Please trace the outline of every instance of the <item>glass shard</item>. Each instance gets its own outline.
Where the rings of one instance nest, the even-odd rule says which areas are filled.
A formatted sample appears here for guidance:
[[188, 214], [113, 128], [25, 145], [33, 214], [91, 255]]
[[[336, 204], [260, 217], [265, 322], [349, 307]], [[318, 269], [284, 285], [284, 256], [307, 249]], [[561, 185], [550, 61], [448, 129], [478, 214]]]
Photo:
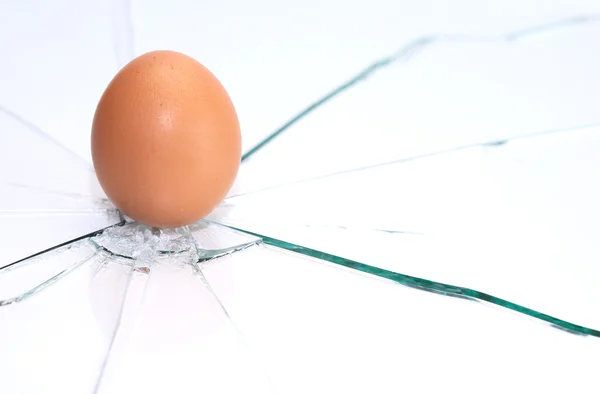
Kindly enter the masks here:
[[201, 221], [185, 228], [173, 229], [156, 229], [134, 222], [129, 222], [122, 226], [115, 226], [104, 231], [100, 234], [91, 238], [92, 243], [101, 249], [113, 255], [130, 259], [136, 259], [138, 266], [141, 261], [146, 261], [146, 265], [159, 256], [174, 255], [190, 252], [197, 254], [199, 261], [203, 262], [220, 257], [251, 246], [257, 243], [259, 239], [253, 236], [205, 221]]

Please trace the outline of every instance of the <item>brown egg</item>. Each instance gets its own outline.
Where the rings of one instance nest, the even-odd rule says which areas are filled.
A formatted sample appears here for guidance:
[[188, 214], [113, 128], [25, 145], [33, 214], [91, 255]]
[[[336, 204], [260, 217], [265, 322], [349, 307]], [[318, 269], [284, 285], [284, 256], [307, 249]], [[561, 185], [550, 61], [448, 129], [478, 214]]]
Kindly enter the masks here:
[[183, 226], [197, 221], [211, 212], [225, 197], [232, 185], [239, 167], [241, 155], [241, 140], [239, 124], [235, 109], [225, 89], [211, 72], [195, 60], [183, 54], [171, 51], [155, 51], [140, 56], [129, 63], [115, 76], [101, 97], [94, 116], [92, 131], [92, 158], [100, 184], [111, 201], [128, 216], [145, 224], [161, 228]]

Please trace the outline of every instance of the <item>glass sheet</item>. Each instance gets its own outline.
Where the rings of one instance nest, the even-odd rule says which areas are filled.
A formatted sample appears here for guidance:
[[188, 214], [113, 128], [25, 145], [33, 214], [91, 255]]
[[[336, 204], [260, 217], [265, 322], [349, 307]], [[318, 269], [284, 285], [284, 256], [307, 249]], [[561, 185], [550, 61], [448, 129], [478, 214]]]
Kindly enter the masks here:
[[[271, 389], [262, 365], [252, 354], [249, 346], [229, 317], [198, 266], [198, 255], [194, 248], [183, 253], [161, 255], [136, 276], [124, 308], [127, 308], [119, 331], [116, 335], [108, 362], [98, 392], [112, 394], [138, 392], [154, 392], [197, 393], [199, 388], [210, 393], [239, 393], [244, 392], [269, 393]], [[203, 238], [198, 234], [193, 238]]]
[[[106, 356], [110, 350], [111, 338], [118, 325], [122, 300], [126, 293], [131, 267], [97, 251], [86, 239], [70, 246], [50, 252], [30, 260], [25, 264], [0, 270], [1, 298], [0, 305], [0, 393], [36, 393], [59, 392], [67, 394], [92, 393], [95, 387]], [[30, 274], [37, 268], [34, 275]]]
[[600, 219], [600, 210], [596, 203], [600, 198], [600, 190], [593, 181], [600, 147], [600, 126], [522, 139], [502, 145], [478, 146], [425, 158], [355, 171], [229, 199], [222, 217], [215, 211], [215, 220], [248, 230], [394, 271], [482, 291], [584, 326], [600, 328], [600, 290], [596, 282], [600, 271], [596, 262], [600, 257], [596, 240], [600, 235], [596, 224]]
[[372, 165], [433, 155], [485, 143], [501, 143], [516, 138], [592, 125], [600, 123], [600, 115], [595, 104], [600, 98], [600, 79], [594, 77], [600, 68], [599, 43], [589, 38], [600, 34], [600, 19], [567, 20], [563, 25], [518, 31], [498, 36], [430, 36], [412, 41], [393, 54], [378, 61], [318, 102], [273, 134], [275, 138], [246, 153], [238, 184], [238, 194]]
[[[536, 0], [481, 1], [467, 0], [392, 1], [386, 0], [353, 1], [329, 0], [305, 0], [296, 3], [261, 0], [230, 3], [215, 1], [200, 4], [192, 0], [131, 0], [130, 4], [137, 54], [160, 48], [169, 48], [187, 53], [205, 63], [221, 80], [235, 103], [243, 129], [243, 150], [247, 153], [273, 131], [286, 123], [310, 103], [334, 90], [376, 59], [390, 55], [396, 48], [421, 37], [441, 34], [497, 37], [509, 32], [549, 25], [575, 17], [600, 14], [600, 3], [586, 0], [556, 0], [542, 5]], [[456, 66], [465, 66], [458, 55], [445, 58], [438, 66], [452, 59]], [[402, 87], [405, 93], [410, 94], [406, 87]]]
[[[373, 15], [344, 2], [345, 14], [336, 6], [307, 1], [296, 13], [274, 5], [256, 20], [245, 16], [259, 4], [226, 10], [229, 18], [217, 18], [221, 5], [195, 14], [186, 1], [97, 2], [83, 6], [64, 0], [49, 4], [39, 1], [20, 3], [0, 15], [0, 32], [21, 38], [0, 43], [8, 58], [0, 66], [3, 87], [0, 99], [0, 393], [258, 392], [262, 393], [397, 392], [597, 392], [600, 340], [597, 233], [598, 193], [593, 181], [600, 141], [600, 116], [597, 110], [600, 16], [584, 12], [595, 7], [570, 1], [542, 9], [533, 2], [519, 2], [520, 15], [503, 16], [500, 8], [477, 10], [468, 2], [414, 7], [430, 22], [397, 23], [406, 4], [383, 13], [383, 4], [372, 3]], [[136, 54], [158, 47], [180, 50], [193, 55], [220, 75], [240, 110], [245, 152], [239, 177], [229, 197], [208, 219], [181, 229], [158, 231], [129, 221], [104, 198], [89, 162], [89, 124], [98, 96], [119, 67]], [[324, 22], [310, 32], [285, 22], [284, 15], [321, 16]], [[370, 33], [359, 27], [384, 14], [386, 19]], [[217, 46], [201, 37], [231, 37]], [[61, 27], [51, 22], [71, 14]], [[331, 28], [330, 19], [337, 19], [339, 31]], [[322, 92], [322, 98], [301, 109]]]
[[249, 342], [260, 350], [275, 388], [282, 393], [332, 392], [373, 393], [395, 393], [403, 391], [420, 393], [458, 391], [471, 393], [542, 392], [568, 391], [591, 392], [598, 387], [597, 371], [600, 342], [597, 338], [572, 335], [520, 315], [489, 307], [483, 304], [412, 289], [293, 253], [283, 252], [277, 248], [257, 246], [227, 257], [205, 269], [206, 276]]
[[[0, 348], [1, 392], [42, 393], [59, 389], [61, 393], [128, 393], [132, 391], [173, 390], [178, 393], [196, 393], [198, 375], [202, 376], [202, 387], [212, 393], [227, 393], [244, 391], [269, 393], [271, 389], [263, 364], [232, 321], [198, 265], [256, 245], [258, 238], [207, 223], [202, 223], [175, 231], [153, 232], [134, 223], [129, 223], [122, 227], [115, 227], [91, 238], [80, 240], [13, 265], [0, 269]], [[200, 249], [202, 245], [213, 245], [213, 249]]]

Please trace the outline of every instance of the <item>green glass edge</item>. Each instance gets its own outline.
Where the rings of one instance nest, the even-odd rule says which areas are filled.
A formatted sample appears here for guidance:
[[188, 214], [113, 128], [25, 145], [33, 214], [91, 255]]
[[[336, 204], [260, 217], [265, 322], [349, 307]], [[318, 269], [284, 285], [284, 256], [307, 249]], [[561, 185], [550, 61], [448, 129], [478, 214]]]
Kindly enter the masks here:
[[273, 140], [307, 115], [318, 108], [325, 103], [346, 90], [365, 79], [380, 68], [387, 65], [393, 61], [393, 58], [385, 58], [387, 59], [380, 60], [369, 66], [358, 74], [318, 100], [310, 105], [278, 129], [273, 132], [242, 156], [241, 161], [244, 162], [261, 150]]
[[400, 61], [408, 61], [411, 57], [435, 43], [442, 41], [472, 41], [476, 42], [487, 41], [503, 41], [509, 43], [515, 42], [535, 35], [544, 34], [567, 28], [571, 28], [590, 23], [599, 23], [600, 15], [592, 15], [575, 16], [551, 22], [512, 31], [496, 37], [481, 36], [439, 35], [426, 35], [410, 41], [390, 56], [377, 60], [359, 72], [354, 76], [319, 99], [311, 104], [257, 144], [242, 156], [241, 160], [242, 164], [261, 150], [296, 123], [335, 97], [365, 80], [380, 69]]
[[281, 240], [230, 226], [224, 226], [240, 232], [261, 238], [264, 244], [322, 260], [396, 282], [401, 285], [438, 294], [475, 301], [484, 301], [548, 323], [553, 327], [573, 334], [596, 337], [600, 338], [600, 331], [568, 322], [486, 293], [471, 289], [442, 283], [403, 274], [376, 267], [338, 256]]

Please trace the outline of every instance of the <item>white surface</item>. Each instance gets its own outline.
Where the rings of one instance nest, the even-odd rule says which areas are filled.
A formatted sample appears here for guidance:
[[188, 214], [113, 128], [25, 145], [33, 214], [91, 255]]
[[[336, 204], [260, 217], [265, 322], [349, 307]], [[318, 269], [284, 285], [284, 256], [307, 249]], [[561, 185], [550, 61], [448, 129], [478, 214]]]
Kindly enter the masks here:
[[[88, 161], [90, 120], [101, 92], [134, 47], [136, 54], [159, 48], [182, 50], [205, 64], [223, 81], [239, 110], [246, 150], [305, 107], [370, 63], [420, 35], [457, 33], [494, 35], [579, 14], [600, 12], [600, 5], [593, 1], [529, 1], [341, 2], [254, 2], [132, 1], [132, 30], [121, 12], [129, 10], [128, 2], [77, 2], [64, 0], [12, 2], [1, 5], [0, 105], [43, 129], [46, 133]], [[474, 303], [419, 292], [343, 270], [257, 247], [206, 267], [206, 274], [248, 342], [259, 354], [256, 364], [267, 369], [274, 387], [283, 393], [488, 392], [598, 392], [598, 339], [576, 337], [522, 317]], [[240, 173], [239, 192], [285, 181], [286, 174], [299, 179], [343, 169], [356, 158], [358, 166], [389, 159], [397, 152], [388, 139], [381, 154], [346, 155], [348, 146], [339, 136], [372, 136], [399, 129], [417, 138], [398, 144], [403, 157], [473, 142], [595, 122], [598, 86], [597, 28], [588, 27], [559, 34], [551, 47], [541, 40], [522, 44], [440, 45], [414, 59], [392, 84], [384, 77], [396, 71], [387, 70], [298, 123], [285, 138], [293, 149], [277, 173], [266, 159], [283, 138], [247, 164], [254, 170]], [[324, 226], [402, 224], [400, 230], [432, 232], [436, 247], [411, 245], [400, 268], [454, 284], [475, 285], [482, 291], [510, 291], [541, 308], [550, 307], [581, 324], [598, 323], [598, 265], [588, 256], [595, 256], [594, 208], [596, 156], [586, 144], [556, 151], [569, 153], [570, 168], [540, 156], [519, 181], [546, 180], [545, 190], [554, 199], [517, 198], [510, 173], [489, 155], [472, 154], [471, 160], [498, 175], [477, 192], [506, 204], [532, 208], [521, 232], [538, 226], [536, 234], [549, 234], [554, 227], [542, 228], [543, 214], [555, 206], [574, 210], [558, 212], [562, 233], [528, 243], [514, 234], [512, 242], [530, 254], [518, 254], [519, 248], [492, 250], [504, 247], [478, 233], [476, 224], [485, 220], [478, 205], [468, 207], [472, 216], [463, 217], [449, 205], [435, 206], [426, 186], [460, 204], [459, 192], [474, 180], [485, 180], [466, 158], [436, 165], [460, 172], [443, 177], [432, 162], [406, 177], [423, 192], [408, 196], [402, 211], [382, 211], [395, 203], [381, 196], [379, 216], [353, 208], [351, 203], [372, 202], [374, 194], [336, 202], [333, 196], [343, 190], [359, 194], [365, 187], [331, 183], [332, 194], [322, 207], [313, 195], [266, 198], [246, 211], [274, 225], [292, 216]], [[23, 342], [2, 342], [0, 377], [8, 393], [90, 393], [110, 339], [91, 311], [87, 271], [82, 270], [18, 309], [0, 309], [0, 331], [5, 339], [19, 336]], [[108, 381], [115, 391], [144, 387], [144, 393], [203, 389], [203, 366], [212, 366], [203, 345], [214, 351], [199, 315], [187, 316], [178, 307], [194, 312], [193, 300], [178, 304], [176, 294], [194, 294], [195, 284], [167, 275], [156, 281], [138, 320], [129, 321], [132, 343], [121, 338], [121, 356], [132, 372], [114, 367]], [[577, 259], [572, 270], [540, 271], [538, 285], [553, 284], [571, 272], [585, 273], [566, 278], [547, 301], [525, 291], [517, 275], [514, 288], [504, 287], [511, 271], [490, 273], [483, 264], [478, 275], [462, 276], [461, 272], [434, 264], [450, 254], [466, 271], [489, 251], [497, 269], [506, 258], [543, 259], [533, 252], [547, 241], [554, 249], [553, 262]], [[350, 237], [330, 231], [319, 240], [358, 256], [369, 258], [368, 249]], [[497, 238], [523, 224], [507, 220], [520, 214], [507, 211], [495, 212]], [[3, 180], [47, 165], [39, 162], [36, 166], [2, 167]], [[1, 133], [0, 146], [7, 151], [18, 128], [5, 126]], [[581, 205], [564, 202], [562, 191], [577, 191], [583, 184]], [[548, 181], [536, 166], [551, 161], [554, 178]], [[120, 279], [102, 285], [104, 298], [114, 301], [110, 285], [123, 286]], [[91, 223], [86, 219], [75, 226], [60, 224], [56, 232], [79, 230]], [[586, 298], [580, 303], [563, 303], [560, 292]], [[587, 169], [586, 178], [570, 178], [566, 170]], [[160, 369], [161, 354], [181, 369]], [[482, 242], [466, 251], [464, 233]], [[417, 175], [432, 177], [439, 183], [421, 185]], [[388, 244], [389, 238], [374, 237], [370, 246]], [[337, 141], [336, 161], [325, 155]], [[55, 242], [48, 234], [36, 237], [42, 244]], [[590, 162], [577, 162], [581, 147]], [[62, 375], [51, 374], [48, 365], [64, 370]], [[314, 232], [302, 240], [319, 244]], [[1, 215], [4, 231], [14, 224]], [[510, 169], [518, 172], [523, 152]], [[88, 192], [87, 180], [74, 182]], [[165, 317], [152, 313], [152, 301]], [[458, 179], [460, 188], [443, 183]], [[235, 386], [236, 373], [225, 374]], [[390, 106], [381, 109], [371, 97]], [[315, 146], [315, 136], [323, 139], [323, 146]], [[497, 106], [512, 108], [505, 115]], [[507, 195], [494, 195], [494, 186]], [[366, 145], [353, 140], [353, 148]], [[103, 321], [114, 324], [114, 315]]]

